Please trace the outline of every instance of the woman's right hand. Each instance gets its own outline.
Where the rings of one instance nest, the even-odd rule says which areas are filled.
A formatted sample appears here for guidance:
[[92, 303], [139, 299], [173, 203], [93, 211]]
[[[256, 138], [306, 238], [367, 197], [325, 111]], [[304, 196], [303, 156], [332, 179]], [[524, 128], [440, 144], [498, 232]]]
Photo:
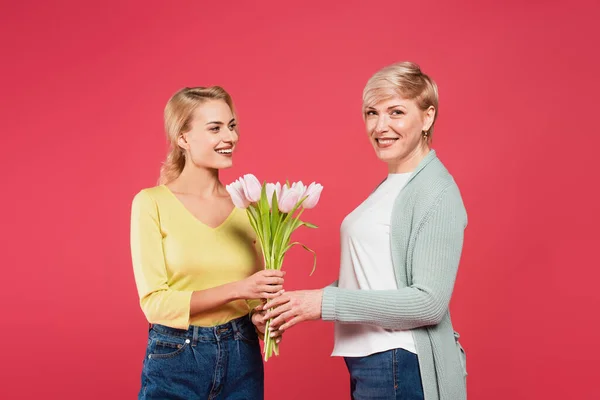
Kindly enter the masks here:
[[283, 293], [283, 285], [285, 272], [278, 270], [262, 270], [245, 279], [238, 282], [237, 297], [241, 299], [271, 299], [276, 297]]

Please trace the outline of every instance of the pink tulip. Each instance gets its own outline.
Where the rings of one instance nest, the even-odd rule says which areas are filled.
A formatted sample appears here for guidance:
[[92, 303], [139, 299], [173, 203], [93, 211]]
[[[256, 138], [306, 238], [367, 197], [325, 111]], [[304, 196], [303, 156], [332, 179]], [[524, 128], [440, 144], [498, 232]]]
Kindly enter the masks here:
[[249, 206], [250, 202], [246, 197], [244, 193], [243, 183], [241, 179], [239, 179], [234, 182], [226, 186], [226, 189], [230, 195], [235, 206], [239, 208], [245, 209]]
[[300, 199], [301, 194], [300, 188], [292, 186], [291, 188], [285, 185], [282, 190], [281, 200], [278, 202], [279, 208], [281, 212], [286, 213], [290, 212], [296, 205]]
[[306, 209], [310, 209], [316, 206], [320, 198], [321, 193], [324, 187], [320, 184], [313, 182], [307, 188], [304, 195], [307, 197], [301, 205]]
[[259, 202], [261, 195], [262, 186], [259, 181], [254, 175], [250, 174], [243, 175], [243, 188], [245, 196], [250, 202]]
[[300, 199], [304, 196], [307, 188], [306, 187], [302, 182], [303, 181], [298, 181], [300, 182], [295, 182], [292, 184], [292, 188], [295, 188], [300, 194]]
[[276, 198], [277, 204], [279, 204], [281, 197], [281, 185], [278, 181], [276, 184], [271, 183], [267, 183], [266, 186], [266, 193], [268, 201], [270, 207], [272, 207], [273, 192], [274, 193], [276, 194]]

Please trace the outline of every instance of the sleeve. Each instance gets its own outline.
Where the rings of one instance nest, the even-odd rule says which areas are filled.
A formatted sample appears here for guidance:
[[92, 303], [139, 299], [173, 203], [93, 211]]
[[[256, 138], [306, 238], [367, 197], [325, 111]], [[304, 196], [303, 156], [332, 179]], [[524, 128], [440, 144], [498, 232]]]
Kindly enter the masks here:
[[324, 289], [322, 304], [322, 320], [333, 320], [345, 323], [355, 323], [376, 325], [388, 329], [404, 330], [438, 324], [447, 312], [455, 281], [462, 250], [464, 230], [467, 222], [466, 213], [457, 187], [451, 186], [442, 193], [418, 232], [413, 253], [412, 277], [413, 285], [395, 290], [361, 290], [343, 289], [329, 286]]
[[149, 323], [166, 325], [174, 328], [185, 329], [189, 328], [190, 310], [190, 302], [193, 291], [179, 291], [173, 290], [169, 287], [162, 243], [162, 235], [160, 227], [158, 208], [153, 198], [146, 191], [141, 191], [134, 198], [132, 203], [130, 239], [131, 251], [135, 282], [140, 300], [141, 308]]

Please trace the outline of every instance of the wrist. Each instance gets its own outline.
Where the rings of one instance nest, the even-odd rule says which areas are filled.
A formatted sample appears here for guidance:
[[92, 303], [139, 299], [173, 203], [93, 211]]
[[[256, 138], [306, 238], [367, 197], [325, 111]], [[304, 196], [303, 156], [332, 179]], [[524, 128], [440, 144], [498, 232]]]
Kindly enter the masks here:
[[322, 317], [322, 306], [324, 289], [319, 289], [317, 290], [318, 296], [318, 319], [321, 319]]
[[240, 281], [236, 281], [238, 282], [231, 282], [229, 285], [227, 293], [228, 293], [228, 299], [229, 301], [233, 301], [238, 300], [242, 298]]

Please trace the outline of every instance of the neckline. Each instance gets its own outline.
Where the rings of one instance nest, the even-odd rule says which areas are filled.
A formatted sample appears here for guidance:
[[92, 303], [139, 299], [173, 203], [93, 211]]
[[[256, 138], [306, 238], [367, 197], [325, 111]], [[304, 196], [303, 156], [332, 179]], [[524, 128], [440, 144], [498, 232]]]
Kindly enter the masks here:
[[233, 216], [236, 212], [237, 207], [235, 205], [227, 216], [221, 223], [214, 227], [209, 225], [202, 221], [194, 215], [172, 191], [164, 184], [160, 185], [189, 217], [194, 220], [198, 224], [204, 227], [214, 231], [219, 229], [227, 224], [229, 220], [231, 220]]
[[388, 178], [395, 178], [406, 177], [410, 176], [413, 172], [414, 171], [409, 171], [411, 172], [395, 173], [388, 173]]

